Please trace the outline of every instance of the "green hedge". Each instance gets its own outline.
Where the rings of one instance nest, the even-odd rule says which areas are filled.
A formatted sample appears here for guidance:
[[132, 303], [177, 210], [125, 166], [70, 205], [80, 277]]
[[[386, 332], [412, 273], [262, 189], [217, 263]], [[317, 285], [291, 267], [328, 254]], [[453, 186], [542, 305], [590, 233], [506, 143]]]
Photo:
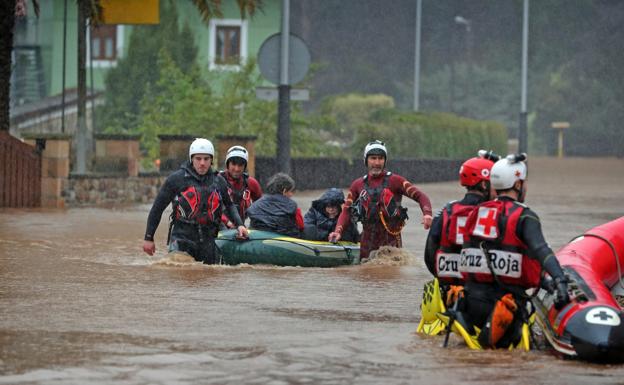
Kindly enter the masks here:
[[366, 143], [374, 139], [379, 139], [385, 142], [392, 157], [405, 158], [443, 158], [462, 159], [475, 156], [478, 149], [490, 149], [500, 154], [506, 154], [507, 148], [507, 129], [502, 123], [491, 121], [481, 121], [464, 118], [452, 114], [435, 112], [427, 113], [406, 112], [393, 109], [384, 109], [373, 113], [370, 120], [357, 127], [355, 141], [352, 148], [353, 154], [360, 154]]

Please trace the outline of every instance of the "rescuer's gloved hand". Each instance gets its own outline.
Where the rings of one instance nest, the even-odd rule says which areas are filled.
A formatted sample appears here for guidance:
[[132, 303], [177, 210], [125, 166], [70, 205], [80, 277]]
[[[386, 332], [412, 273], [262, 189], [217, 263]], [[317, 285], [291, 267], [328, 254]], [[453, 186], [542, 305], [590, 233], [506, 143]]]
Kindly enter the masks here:
[[570, 302], [568, 291], [568, 283], [562, 268], [556, 258], [552, 255], [546, 259], [546, 261], [543, 266], [546, 271], [550, 276], [554, 278], [555, 297], [554, 306], [555, 304], [555, 309], [559, 310], [565, 306], [566, 304]]
[[570, 302], [570, 298], [569, 298], [567, 281], [565, 278], [555, 277], [556, 288], [555, 299], [554, 303], [555, 309], [559, 310], [563, 308], [567, 304]]

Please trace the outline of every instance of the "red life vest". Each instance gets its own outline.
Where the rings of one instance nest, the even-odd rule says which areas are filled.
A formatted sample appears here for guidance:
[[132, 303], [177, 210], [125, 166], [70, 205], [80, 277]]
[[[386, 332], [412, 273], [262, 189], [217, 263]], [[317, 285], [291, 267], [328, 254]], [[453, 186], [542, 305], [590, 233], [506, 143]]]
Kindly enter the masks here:
[[174, 201], [174, 205], [173, 219], [179, 221], [189, 223], [206, 225], [211, 224], [218, 225], [221, 218], [222, 205], [221, 198], [215, 184], [208, 186], [191, 185], [177, 195]]
[[238, 210], [241, 218], [244, 221], [246, 217], [246, 213], [247, 209], [251, 206], [252, 201], [251, 196], [251, 192], [248, 186], [248, 175], [244, 172], [242, 176], [243, 182], [243, 187], [239, 190], [233, 187], [225, 174], [225, 170], [220, 173], [227, 182], [228, 190], [228, 194], [231, 200]]
[[[541, 270], [541, 266], [538, 260], [530, 258], [527, 254], [527, 246], [516, 235], [517, 225], [522, 213], [528, 207], [516, 201], [498, 199], [483, 203], [475, 208], [467, 220], [464, 247], [461, 251], [460, 270], [464, 279], [479, 282], [493, 282], [497, 280], [504, 284], [516, 285], [528, 288], [533, 288], [539, 285]], [[484, 254], [481, 245], [487, 251], [488, 255]], [[492, 270], [497, 278], [492, 275]]]
[[474, 205], [465, 205], [455, 201], [446, 205], [442, 212], [442, 230], [439, 248], [436, 252], [435, 259], [435, 272], [440, 282], [454, 284], [463, 284], [463, 280], [462, 275], [459, 269], [461, 248], [464, 241], [464, 236], [465, 228], [468, 217], [475, 207]]
[[358, 213], [358, 220], [365, 224], [374, 224], [380, 222], [380, 212], [384, 217], [385, 221], [393, 225], [399, 224], [407, 218], [406, 211], [400, 206], [400, 200], [396, 199], [394, 194], [388, 187], [388, 180], [393, 173], [387, 171], [380, 186], [371, 189], [368, 183], [368, 175], [363, 177], [364, 183], [364, 187], [360, 193], [356, 203], [356, 209]]

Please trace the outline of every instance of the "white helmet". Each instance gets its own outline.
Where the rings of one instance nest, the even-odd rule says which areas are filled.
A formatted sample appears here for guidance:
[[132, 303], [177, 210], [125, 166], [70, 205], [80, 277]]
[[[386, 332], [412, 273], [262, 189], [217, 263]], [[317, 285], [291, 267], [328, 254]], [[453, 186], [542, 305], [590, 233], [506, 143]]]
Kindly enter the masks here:
[[364, 160], [366, 164], [367, 157], [370, 155], [383, 155], [387, 160], [387, 150], [384, 142], [377, 140], [373, 140], [375, 141], [370, 142], [365, 146], [364, 153]]
[[189, 148], [189, 160], [192, 160], [192, 156], [195, 154], [206, 154], [210, 155], [214, 158], [214, 147], [211, 141], [207, 139], [201, 138], [196, 138], [191, 144]]
[[520, 154], [511, 154], [495, 163], [490, 172], [490, 176], [491, 186], [496, 190], [504, 190], [512, 188], [516, 181], [520, 180], [524, 181], [527, 176], [527, 167], [525, 162], [527, 158], [526, 153]]
[[236, 145], [231, 147], [227, 150], [225, 161], [226, 168], [227, 167], [228, 161], [232, 158], [241, 158], [245, 161], [245, 165], [248, 161], [248, 153], [247, 151], [244, 147]]

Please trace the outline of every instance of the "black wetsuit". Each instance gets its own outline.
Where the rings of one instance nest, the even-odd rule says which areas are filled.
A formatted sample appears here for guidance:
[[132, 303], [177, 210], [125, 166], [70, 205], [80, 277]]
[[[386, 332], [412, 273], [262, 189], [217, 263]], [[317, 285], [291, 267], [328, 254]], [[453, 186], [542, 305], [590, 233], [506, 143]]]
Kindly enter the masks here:
[[[238, 226], [243, 225], [236, 207], [231, 201], [227, 189], [227, 185], [223, 177], [211, 170], [205, 175], [198, 175], [193, 168], [191, 163], [187, 162], [178, 170], [173, 173], [166, 179], [159, 192], [149, 213], [144, 240], [153, 241], [155, 232], [160, 222], [162, 214], [166, 207], [175, 201], [180, 194], [190, 187], [195, 186], [212, 189], [217, 192], [220, 197], [220, 204], [231, 221]], [[183, 251], [193, 256], [196, 260], [211, 264], [217, 262], [216, 247], [214, 241], [218, 231], [221, 219], [220, 215], [212, 222], [200, 224], [195, 221], [177, 219], [174, 212], [172, 216], [172, 226], [170, 236], [169, 251]]]

